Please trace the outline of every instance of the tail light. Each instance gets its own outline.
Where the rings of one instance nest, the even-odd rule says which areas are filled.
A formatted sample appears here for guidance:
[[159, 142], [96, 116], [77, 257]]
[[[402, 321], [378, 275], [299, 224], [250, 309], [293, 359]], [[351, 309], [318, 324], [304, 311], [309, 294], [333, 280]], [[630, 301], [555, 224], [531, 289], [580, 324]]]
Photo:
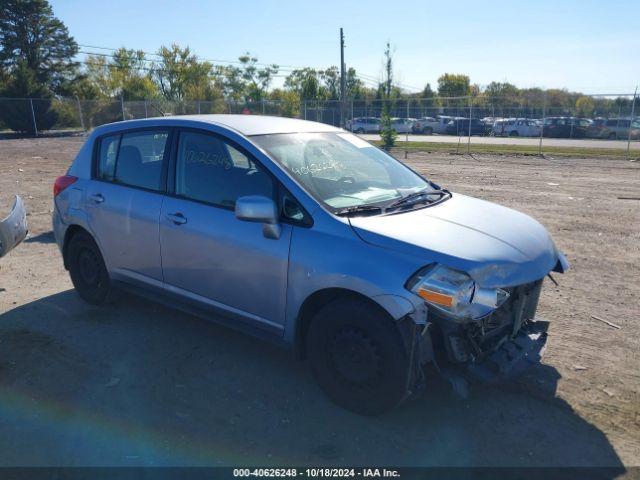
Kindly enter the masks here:
[[68, 187], [77, 181], [78, 179], [77, 177], [69, 175], [65, 175], [57, 178], [54, 183], [53, 190], [53, 194], [55, 198], [58, 195]]

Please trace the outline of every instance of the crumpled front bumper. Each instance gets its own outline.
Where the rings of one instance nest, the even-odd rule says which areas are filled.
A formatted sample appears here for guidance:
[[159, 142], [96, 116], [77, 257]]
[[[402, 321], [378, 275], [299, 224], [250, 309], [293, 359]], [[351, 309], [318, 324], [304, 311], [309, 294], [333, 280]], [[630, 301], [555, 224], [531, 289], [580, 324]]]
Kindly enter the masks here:
[[467, 376], [471, 379], [489, 384], [502, 382], [516, 377], [533, 365], [540, 362], [546, 346], [549, 322], [539, 319], [529, 320], [524, 326], [523, 326], [515, 337], [504, 343], [481, 362], [467, 364], [466, 369]]
[[8, 216], [4, 219], [0, 221], [0, 258], [5, 255], [23, 241], [28, 232], [25, 206], [23, 201], [20, 196], [16, 196], [12, 209]]

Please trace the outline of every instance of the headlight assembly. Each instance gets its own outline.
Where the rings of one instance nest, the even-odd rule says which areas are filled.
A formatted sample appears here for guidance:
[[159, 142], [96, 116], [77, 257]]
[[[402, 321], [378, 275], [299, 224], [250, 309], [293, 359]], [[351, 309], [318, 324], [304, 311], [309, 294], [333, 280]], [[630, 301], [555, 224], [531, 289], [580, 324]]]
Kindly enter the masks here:
[[449, 317], [460, 320], [465, 319], [474, 319], [483, 317], [490, 313], [504, 303], [509, 296], [508, 292], [499, 288], [483, 288], [476, 284], [468, 274], [438, 264], [434, 264], [424, 268], [418, 272], [408, 281], [406, 286], [409, 290], [423, 298], [429, 306]]

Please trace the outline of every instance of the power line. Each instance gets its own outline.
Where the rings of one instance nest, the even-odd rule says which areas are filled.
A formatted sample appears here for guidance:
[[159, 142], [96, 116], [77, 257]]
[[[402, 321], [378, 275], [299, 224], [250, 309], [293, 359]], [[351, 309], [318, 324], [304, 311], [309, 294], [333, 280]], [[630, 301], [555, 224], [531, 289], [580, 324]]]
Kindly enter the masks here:
[[[377, 88], [380, 82], [379, 78], [375, 76], [362, 73], [356, 71], [356, 76], [366, 85], [373, 88]], [[306, 67], [287, 65], [278, 65], [278, 72], [286, 72], [290, 73], [296, 70], [300, 70], [306, 68], [311, 68], [319, 73], [329, 68]], [[238, 61], [202, 58], [194, 54], [198, 60], [221, 64], [227, 64], [242, 65], [243, 62]], [[81, 47], [112, 52], [116, 52], [121, 49], [110, 47], [100, 46], [85, 44], [77, 44]], [[93, 52], [80, 49], [79, 53], [85, 55], [92, 55], [111, 58], [116, 58], [116, 54], [110, 53]], [[139, 52], [152, 57], [162, 58], [161, 54], [135, 49], [125, 49], [128, 51]], [[398, 82], [396, 85], [407, 90], [411, 90], [420, 91], [420, 88], [415, 87]], [[257, 62], [254, 65], [263, 66], [271, 66], [276, 64]], [[141, 61], [148, 63], [155, 64], [156, 60], [146, 58]], [[273, 78], [286, 78], [287, 75], [274, 74]], [[139, 67], [143, 70], [153, 70], [147, 67]], [[87, 62], [80, 62], [85, 64]]]

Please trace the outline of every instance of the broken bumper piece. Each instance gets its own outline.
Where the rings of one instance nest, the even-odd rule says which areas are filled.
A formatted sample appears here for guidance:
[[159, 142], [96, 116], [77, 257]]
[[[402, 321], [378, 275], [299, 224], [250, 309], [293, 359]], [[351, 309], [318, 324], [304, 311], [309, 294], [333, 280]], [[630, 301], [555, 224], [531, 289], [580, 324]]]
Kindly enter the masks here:
[[0, 258], [5, 255], [23, 241], [27, 234], [27, 224], [25, 207], [23, 201], [20, 196], [16, 196], [12, 209], [8, 216], [4, 219], [0, 221]]
[[540, 362], [546, 345], [549, 322], [541, 320], [530, 320], [523, 326], [515, 337], [505, 342], [495, 351], [489, 355], [481, 362], [468, 364], [466, 368], [466, 375], [469, 379], [489, 384], [496, 383], [511, 379], [521, 374], [531, 366]]

